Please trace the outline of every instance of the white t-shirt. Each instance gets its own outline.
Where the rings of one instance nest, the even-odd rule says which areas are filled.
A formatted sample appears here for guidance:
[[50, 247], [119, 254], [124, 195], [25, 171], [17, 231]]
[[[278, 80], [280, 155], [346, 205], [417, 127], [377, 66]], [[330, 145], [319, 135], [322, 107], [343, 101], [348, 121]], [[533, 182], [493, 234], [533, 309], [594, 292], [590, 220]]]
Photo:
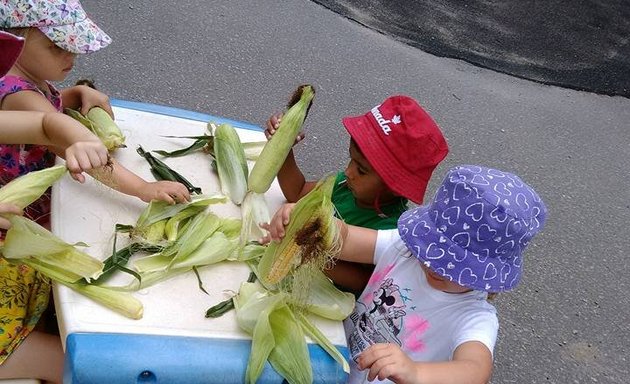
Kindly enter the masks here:
[[351, 369], [349, 383], [367, 383], [367, 370], [359, 372], [354, 358], [370, 345], [377, 343], [396, 343], [413, 361], [450, 361], [456, 347], [467, 341], [479, 341], [493, 351], [498, 331], [498, 320], [494, 306], [487, 302], [487, 292], [475, 291], [459, 294], [447, 293], [433, 289], [428, 283], [420, 261], [411, 254], [399, 236], [397, 229], [378, 231], [374, 257], [375, 269], [369, 282], [359, 299], [353, 312], [344, 322], [351, 359], [350, 363]]

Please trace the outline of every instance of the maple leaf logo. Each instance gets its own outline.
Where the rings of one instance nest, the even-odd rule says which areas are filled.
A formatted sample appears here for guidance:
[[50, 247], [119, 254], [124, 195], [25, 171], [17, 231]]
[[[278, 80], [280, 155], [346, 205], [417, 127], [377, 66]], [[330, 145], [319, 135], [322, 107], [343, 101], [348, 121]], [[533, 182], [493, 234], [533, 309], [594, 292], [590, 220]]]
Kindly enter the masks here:
[[401, 122], [401, 118], [400, 115], [395, 115], [391, 120], [392, 123], [395, 124], [399, 124]]

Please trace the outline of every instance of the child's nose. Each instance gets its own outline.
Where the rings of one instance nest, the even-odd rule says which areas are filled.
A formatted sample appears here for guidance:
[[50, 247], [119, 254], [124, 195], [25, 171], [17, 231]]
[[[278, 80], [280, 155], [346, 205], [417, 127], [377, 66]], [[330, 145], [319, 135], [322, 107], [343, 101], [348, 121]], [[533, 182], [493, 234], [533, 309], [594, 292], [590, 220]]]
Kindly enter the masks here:
[[354, 171], [352, 165], [353, 164], [347, 164], [349, 165], [345, 168], [344, 173], [347, 179], [352, 179], [352, 178], [354, 175]]

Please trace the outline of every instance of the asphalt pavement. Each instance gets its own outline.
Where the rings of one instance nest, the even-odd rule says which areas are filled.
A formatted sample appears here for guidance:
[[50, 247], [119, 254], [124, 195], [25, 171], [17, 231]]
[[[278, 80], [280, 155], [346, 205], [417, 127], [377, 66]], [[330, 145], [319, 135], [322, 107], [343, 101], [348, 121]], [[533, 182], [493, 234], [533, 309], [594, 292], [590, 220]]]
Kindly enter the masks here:
[[[185, 0], [176, 2], [83, 0], [84, 7], [114, 40], [108, 49], [81, 58], [66, 84], [84, 77], [92, 78], [100, 89], [115, 98], [179, 107], [262, 125], [271, 114], [282, 109], [294, 87], [303, 83], [315, 84], [318, 92], [305, 127], [307, 138], [295, 148], [300, 165], [311, 179], [344, 167], [348, 157], [348, 137], [340, 122], [342, 116], [362, 114], [392, 94], [406, 94], [416, 98], [437, 121], [449, 142], [450, 154], [438, 168], [427, 192], [431, 194], [448, 168], [460, 164], [483, 164], [517, 173], [540, 193], [550, 210], [545, 231], [534, 240], [526, 254], [523, 282], [514, 292], [499, 295], [496, 300], [501, 324], [492, 383], [628, 383], [630, 362], [630, 283], [627, 256], [630, 245], [630, 178], [627, 166], [630, 152], [630, 99], [618, 96], [611, 96], [548, 85], [476, 66], [462, 60], [436, 56], [364, 26], [311, 1], [221, 1]], [[596, 47], [585, 47], [575, 58], [588, 57]]]
[[558, 1], [516, 0], [442, 0], [420, 1], [396, 0], [314, 0], [344, 16], [375, 30], [435, 55], [465, 60], [476, 65], [538, 82], [611, 95], [630, 96], [630, 6], [626, 0], [574, 0], [570, 2]]

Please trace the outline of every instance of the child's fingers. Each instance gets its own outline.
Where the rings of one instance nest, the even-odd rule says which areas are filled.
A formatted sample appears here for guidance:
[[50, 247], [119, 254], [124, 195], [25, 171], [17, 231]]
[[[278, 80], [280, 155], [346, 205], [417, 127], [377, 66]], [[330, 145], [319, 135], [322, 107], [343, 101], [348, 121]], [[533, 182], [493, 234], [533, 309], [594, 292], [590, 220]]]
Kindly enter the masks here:
[[111, 105], [108, 100], [105, 104], [104, 102], [102, 105], [99, 106], [102, 108], [110, 115], [113, 120], [115, 120], [115, 118], [113, 110], [111, 107]]
[[268, 223], [259, 223], [259, 227], [267, 232], [264, 236], [259, 239], [258, 242], [262, 245], [264, 245], [270, 243], [272, 239], [270, 233], [269, 235], [270, 229], [270, 224]]
[[66, 159], [65, 157], [66, 163], [66, 167], [71, 173], [75, 173], [83, 171], [82, 170], [79, 164], [79, 160], [77, 159], [73, 153], [70, 153], [66, 152]]
[[11, 226], [11, 224], [9, 220], [3, 217], [0, 217], [0, 229], [3, 229], [8, 230]]
[[80, 172], [70, 172], [71, 177], [78, 182], [82, 184], [85, 182], [85, 176]]
[[287, 204], [284, 204], [280, 211], [283, 225], [285, 226], [289, 224], [290, 218], [291, 213], [295, 205], [295, 203], [291, 203]]
[[22, 215], [23, 213], [22, 209], [21, 209], [16, 205], [12, 203], [0, 203], [0, 214], [11, 214]]

